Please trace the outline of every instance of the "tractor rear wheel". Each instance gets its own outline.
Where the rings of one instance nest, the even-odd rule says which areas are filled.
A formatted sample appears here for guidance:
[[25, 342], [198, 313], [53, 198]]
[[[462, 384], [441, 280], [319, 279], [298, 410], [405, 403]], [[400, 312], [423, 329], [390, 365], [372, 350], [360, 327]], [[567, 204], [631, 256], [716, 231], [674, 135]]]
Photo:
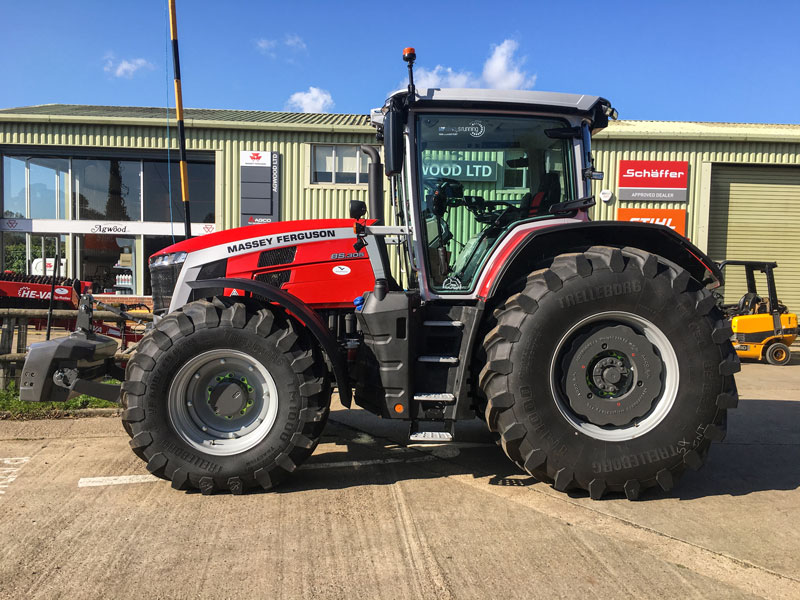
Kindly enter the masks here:
[[521, 467], [538, 478], [553, 481], [556, 490], [584, 489], [596, 500], [608, 492], [623, 492], [631, 500], [643, 490], [657, 485], [669, 491], [686, 467], [697, 469], [702, 465], [711, 442], [725, 437], [726, 409], [736, 407], [737, 393], [733, 376], [740, 364], [730, 342], [731, 330], [718, 310], [712, 295], [682, 268], [655, 255], [633, 248], [592, 247], [585, 252], [557, 256], [549, 268], [533, 272], [495, 312], [497, 324], [484, 341], [486, 360], [478, 381], [487, 399], [486, 419], [490, 429], [500, 435], [504, 452]]
[[196, 488], [206, 494], [225, 489], [237, 494], [255, 485], [270, 490], [310, 456], [318, 442], [328, 415], [331, 391], [322, 357], [291, 318], [278, 311], [219, 298], [193, 302], [160, 320], [140, 343], [137, 352], [128, 365], [123, 389], [123, 423], [131, 436], [131, 448], [146, 462], [149, 472], [169, 480], [177, 489]]

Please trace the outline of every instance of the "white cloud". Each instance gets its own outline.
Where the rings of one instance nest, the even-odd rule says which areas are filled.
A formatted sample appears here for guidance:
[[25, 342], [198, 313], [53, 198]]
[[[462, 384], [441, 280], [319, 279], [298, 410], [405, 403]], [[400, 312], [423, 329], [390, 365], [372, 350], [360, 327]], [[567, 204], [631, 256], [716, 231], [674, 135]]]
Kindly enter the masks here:
[[144, 58], [124, 59], [117, 61], [113, 53], [108, 52], [104, 57], [104, 71], [118, 78], [124, 78], [131, 79], [136, 72], [142, 69], [152, 70], [154, 66]]
[[274, 57], [276, 55], [273, 51], [277, 44], [277, 41], [264, 38], [256, 40], [255, 44], [257, 48], [261, 53]]
[[514, 55], [518, 47], [518, 42], [508, 39], [494, 47], [491, 55], [484, 64], [483, 77], [487, 87], [494, 89], [526, 89], [534, 86], [536, 79], [536, 75], [531, 76], [521, 68], [526, 58], [516, 60]]
[[294, 34], [287, 34], [285, 38], [284, 43], [287, 47], [297, 50], [304, 50], [307, 48], [306, 44], [302, 38], [298, 35]]
[[261, 38], [255, 41], [255, 46], [259, 52], [273, 59], [278, 58], [278, 47], [287, 48], [294, 53], [306, 51], [307, 46], [303, 38], [295, 34], [286, 34], [282, 41], [275, 39]]
[[[471, 87], [476, 88], [507, 89], [528, 89], [534, 86], [536, 79], [536, 74], [532, 75], [522, 69], [526, 57], [519, 59], [515, 58], [515, 54], [518, 48], [518, 42], [507, 38], [501, 44], [492, 46], [491, 54], [484, 64], [481, 76], [477, 76], [469, 71], [457, 71], [449, 67], [438, 65], [432, 70], [421, 67], [415, 69], [415, 85], [421, 88]], [[402, 81], [398, 87], [403, 89], [408, 82]]]
[[328, 112], [334, 105], [331, 94], [327, 91], [316, 87], [310, 86], [306, 92], [297, 92], [291, 95], [287, 102], [286, 109], [306, 113], [323, 113]]
[[427, 88], [450, 87], [458, 88], [469, 87], [481, 87], [481, 81], [470, 72], [465, 71], [461, 72], [455, 71], [451, 68], [438, 65], [432, 71], [424, 68], [416, 69], [414, 76], [415, 84], [421, 88]]

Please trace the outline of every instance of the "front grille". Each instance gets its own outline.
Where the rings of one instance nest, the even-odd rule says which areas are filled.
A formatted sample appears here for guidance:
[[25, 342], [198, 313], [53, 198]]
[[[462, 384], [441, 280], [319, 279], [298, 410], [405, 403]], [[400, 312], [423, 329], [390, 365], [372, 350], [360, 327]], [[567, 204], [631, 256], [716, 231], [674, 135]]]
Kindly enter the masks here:
[[182, 264], [177, 265], [155, 266], [150, 267], [152, 293], [153, 301], [153, 309], [154, 313], [168, 312], [174, 289], [178, 279]]
[[289, 282], [291, 271], [289, 270], [282, 270], [269, 273], [264, 273], [256, 275], [254, 279], [258, 281], [264, 282], [275, 287], [280, 288], [282, 284]]
[[266, 250], [260, 253], [258, 263], [259, 268], [285, 264], [293, 262], [295, 258], [297, 247], [295, 246], [288, 247], [280, 248], [270, 250]]

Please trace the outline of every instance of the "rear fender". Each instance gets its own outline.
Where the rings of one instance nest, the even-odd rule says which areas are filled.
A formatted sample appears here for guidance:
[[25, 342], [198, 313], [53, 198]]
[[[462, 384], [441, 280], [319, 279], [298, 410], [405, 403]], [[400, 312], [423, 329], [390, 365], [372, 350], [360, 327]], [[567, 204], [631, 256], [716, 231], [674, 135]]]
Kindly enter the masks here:
[[242, 290], [262, 297], [281, 306], [310, 331], [332, 364], [334, 375], [339, 392], [340, 400], [344, 406], [350, 407], [351, 394], [345, 358], [336, 339], [317, 313], [296, 297], [280, 289], [265, 283], [249, 279], [237, 278], [219, 278], [188, 282], [188, 286], [192, 289], [194, 297], [199, 298], [204, 297], [203, 292], [217, 292], [222, 288]]
[[631, 246], [660, 256], [687, 270], [694, 278], [713, 289], [723, 283], [723, 275], [716, 263], [687, 239], [665, 226], [652, 224], [620, 222], [577, 222], [533, 230], [514, 239], [513, 229], [509, 234], [511, 244], [500, 244], [505, 255], [496, 257], [499, 263], [491, 277], [481, 287], [478, 295], [487, 300], [499, 294], [505, 296], [510, 285], [518, 279], [537, 269], [545, 267], [551, 259], [560, 254], [584, 251], [592, 246], [598, 245], [622, 247]]

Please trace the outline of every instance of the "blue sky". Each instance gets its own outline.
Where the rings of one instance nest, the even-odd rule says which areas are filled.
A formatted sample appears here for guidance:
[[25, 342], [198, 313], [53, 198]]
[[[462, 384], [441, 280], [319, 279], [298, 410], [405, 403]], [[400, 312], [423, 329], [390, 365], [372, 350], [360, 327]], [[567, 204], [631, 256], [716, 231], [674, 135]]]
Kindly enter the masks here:
[[[795, 1], [602, 2], [542, 1], [487, 2], [430, 0], [426, 3], [239, 1], [177, 0], [184, 101], [186, 107], [364, 113], [383, 102], [386, 93], [404, 83], [403, 47], [417, 48], [418, 81], [435, 85], [462, 84], [598, 94], [611, 99], [623, 119], [798, 123], [800, 90], [800, 9]], [[0, 9], [0, 35], [4, 48], [0, 71], [0, 108], [50, 103], [150, 106], [173, 105], [171, 59], [167, 52], [166, 0], [77, 0], [71, 3], [33, 0], [23, 3], [5, 0]]]

